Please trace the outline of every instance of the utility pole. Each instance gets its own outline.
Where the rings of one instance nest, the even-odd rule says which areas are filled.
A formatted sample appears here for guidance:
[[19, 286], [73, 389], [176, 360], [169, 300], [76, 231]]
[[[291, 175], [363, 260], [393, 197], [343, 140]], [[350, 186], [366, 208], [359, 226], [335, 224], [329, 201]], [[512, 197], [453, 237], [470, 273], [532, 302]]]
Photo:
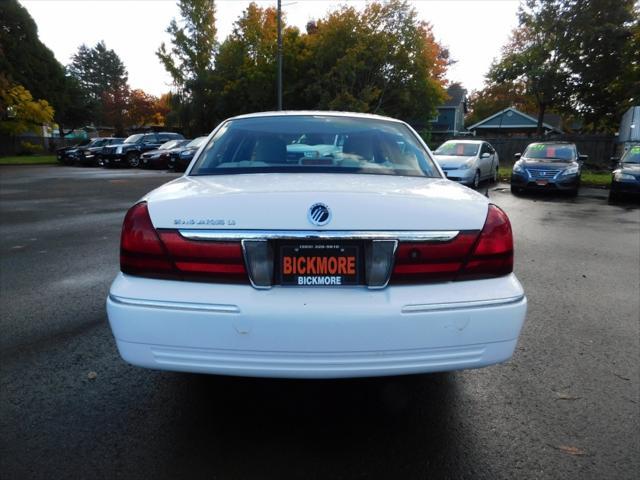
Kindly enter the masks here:
[[281, 111], [283, 107], [282, 102], [282, 42], [281, 19], [282, 11], [281, 0], [277, 0], [277, 110]]

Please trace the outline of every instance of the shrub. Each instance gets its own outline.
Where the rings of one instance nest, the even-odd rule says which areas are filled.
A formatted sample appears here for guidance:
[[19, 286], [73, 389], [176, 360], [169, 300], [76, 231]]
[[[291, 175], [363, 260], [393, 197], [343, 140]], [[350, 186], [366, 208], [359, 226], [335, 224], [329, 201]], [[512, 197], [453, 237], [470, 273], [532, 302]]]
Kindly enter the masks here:
[[44, 149], [42, 145], [33, 143], [26, 141], [20, 142], [20, 154], [24, 155], [39, 154], [43, 153]]

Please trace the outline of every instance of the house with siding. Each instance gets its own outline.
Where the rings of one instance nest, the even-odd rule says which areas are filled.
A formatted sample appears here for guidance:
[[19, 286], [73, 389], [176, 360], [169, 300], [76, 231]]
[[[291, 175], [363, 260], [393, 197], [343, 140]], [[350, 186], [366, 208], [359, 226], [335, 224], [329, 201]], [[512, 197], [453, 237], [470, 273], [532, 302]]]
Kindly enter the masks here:
[[431, 131], [434, 136], [441, 137], [447, 137], [459, 135], [465, 133], [464, 122], [464, 117], [468, 110], [467, 92], [459, 83], [454, 83], [447, 89], [448, 99], [445, 103], [437, 108], [437, 114], [431, 121]]
[[[537, 127], [537, 119], [513, 107], [508, 107], [466, 128], [475, 135], [485, 136], [532, 136], [536, 135]], [[545, 135], [554, 133], [559, 134], [563, 133], [561, 128], [562, 118], [554, 114], [545, 115], [545, 120], [543, 123], [543, 131]]]

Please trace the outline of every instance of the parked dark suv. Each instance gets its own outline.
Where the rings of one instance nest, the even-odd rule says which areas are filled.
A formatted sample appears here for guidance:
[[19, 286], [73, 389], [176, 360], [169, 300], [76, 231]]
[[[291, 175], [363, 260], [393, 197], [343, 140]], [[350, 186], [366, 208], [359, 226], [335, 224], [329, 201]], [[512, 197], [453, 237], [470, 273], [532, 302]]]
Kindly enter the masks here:
[[587, 159], [587, 155], [579, 155], [575, 144], [567, 142], [536, 142], [528, 145], [524, 153], [515, 155], [517, 160], [513, 166], [511, 178], [511, 190], [514, 194], [526, 190], [563, 191], [573, 195], [577, 194], [580, 184], [582, 164]]
[[101, 154], [103, 166], [108, 167], [123, 166], [138, 167], [142, 153], [156, 149], [169, 140], [183, 139], [184, 138], [181, 134], [169, 132], [156, 132], [158, 133], [135, 134], [130, 136], [121, 144], [103, 148]]
[[83, 147], [79, 147], [75, 155], [75, 160], [77, 164], [88, 166], [97, 166], [99, 163], [100, 155], [103, 148], [112, 145], [121, 144], [125, 138], [109, 137], [94, 138], [91, 143]]

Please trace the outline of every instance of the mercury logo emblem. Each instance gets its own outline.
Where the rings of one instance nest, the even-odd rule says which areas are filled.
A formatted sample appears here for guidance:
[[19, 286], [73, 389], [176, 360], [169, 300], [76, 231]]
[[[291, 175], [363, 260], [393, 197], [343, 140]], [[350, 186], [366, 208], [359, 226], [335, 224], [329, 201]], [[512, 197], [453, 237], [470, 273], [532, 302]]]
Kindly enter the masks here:
[[316, 203], [309, 208], [308, 214], [308, 218], [311, 223], [318, 226], [323, 226], [330, 222], [331, 216], [331, 211], [325, 204], [321, 203]]

